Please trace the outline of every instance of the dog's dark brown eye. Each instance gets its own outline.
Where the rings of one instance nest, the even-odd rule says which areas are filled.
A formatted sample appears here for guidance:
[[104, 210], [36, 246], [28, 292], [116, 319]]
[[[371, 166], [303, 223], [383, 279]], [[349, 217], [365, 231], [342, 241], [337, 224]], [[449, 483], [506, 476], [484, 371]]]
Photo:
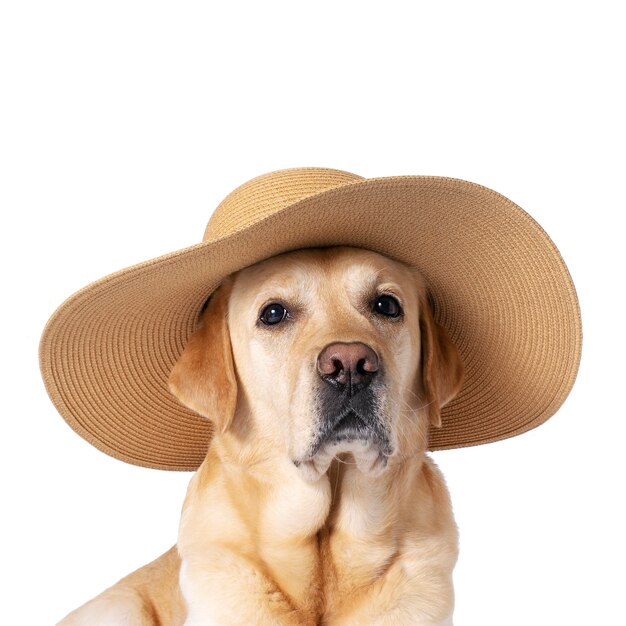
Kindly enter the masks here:
[[397, 299], [392, 296], [386, 295], [381, 295], [374, 301], [374, 311], [379, 314], [389, 317], [397, 317], [401, 315], [402, 309]]
[[279, 323], [286, 317], [287, 313], [286, 309], [282, 305], [277, 303], [273, 303], [265, 307], [261, 312], [260, 319], [264, 324], [269, 325], [274, 325]]

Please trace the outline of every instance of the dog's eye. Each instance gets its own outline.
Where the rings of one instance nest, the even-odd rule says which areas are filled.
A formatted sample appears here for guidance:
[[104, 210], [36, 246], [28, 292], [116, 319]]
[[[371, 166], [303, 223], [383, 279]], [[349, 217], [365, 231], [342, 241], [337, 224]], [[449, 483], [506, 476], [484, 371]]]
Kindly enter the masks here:
[[400, 316], [402, 313], [402, 309], [400, 304], [397, 299], [389, 295], [381, 295], [374, 301], [374, 312], [385, 316], [394, 318]]
[[287, 313], [286, 309], [280, 304], [276, 303], [272, 303], [265, 307], [262, 311], [260, 317], [261, 322], [267, 325], [274, 325], [279, 323], [286, 317]]

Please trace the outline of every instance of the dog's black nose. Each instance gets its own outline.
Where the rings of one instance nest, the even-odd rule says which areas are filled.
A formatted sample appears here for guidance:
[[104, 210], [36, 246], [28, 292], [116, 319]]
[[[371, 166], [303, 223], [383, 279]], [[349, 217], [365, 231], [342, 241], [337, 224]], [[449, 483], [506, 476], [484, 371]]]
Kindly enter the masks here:
[[319, 354], [317, 360], [317, 366], [319, 374], [325, 381], [334, 386], [341, 392], [345, 391], [351, 396], [368, 386], [378, 371], [379, 367], [378, 356], [372, 348], [360, 342], [346, 343], [338, 342], [326, 346]]

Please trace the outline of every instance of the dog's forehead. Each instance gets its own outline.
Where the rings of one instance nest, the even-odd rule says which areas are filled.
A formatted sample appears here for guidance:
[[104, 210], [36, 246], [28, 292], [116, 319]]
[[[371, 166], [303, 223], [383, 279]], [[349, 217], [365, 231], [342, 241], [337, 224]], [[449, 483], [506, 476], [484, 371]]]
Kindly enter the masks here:
[[247, 293], [258, 292], [265, 289], [295, 290], [306, 291], [328, 284], [337, 285], [342, 282], [346, 287], [367, 288], [373, 284], [388, 281], [404, 282], [412, 280], [412, 273], [409, 268], [378, 253], [358, 248], [340, 247], [299, 250], [272, 257], [240, 271], [235, 277], [234, 291]]

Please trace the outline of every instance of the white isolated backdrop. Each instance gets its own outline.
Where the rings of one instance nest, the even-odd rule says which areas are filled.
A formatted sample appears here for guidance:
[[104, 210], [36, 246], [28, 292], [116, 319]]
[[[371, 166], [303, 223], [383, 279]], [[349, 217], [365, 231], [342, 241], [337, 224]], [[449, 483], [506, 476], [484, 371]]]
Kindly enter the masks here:
[[365, 175], [433, 174], [464, 178], [492, 187], [525, 208], [551, 235], [568, 264], [580, 295], [584, 328], [584, 351], [579, 377], [572, 394], [556, 416], [535, 431], [497, 444], [434, 454], [448, 480], [461, 533], [461, 555], [455, 573], [457, 626], [526, 626], [616, 624], [623, 620], [624, 558], [624, 434], [624, 290], [624, 36], [618, 3], [610, 2], [361, 2], [146, 2], [135, 0], [102, 2], [7, 0], [0, 6], [0, 206], [2, 210], [3, 351], [2, 464], [2, 624], [50, 624], [175, 543], [180, 508], [190, 474], [153, 471], [123, 464], [95, 450], [69, 429], [48, 400], [38, 372], [37, 343], [46, 319], [63, 299], [87, 283], [121, 268], [198, 242], [212, 210], [226, 194], [249, 178], [275, 169], [298, 166], [329, 166]]

